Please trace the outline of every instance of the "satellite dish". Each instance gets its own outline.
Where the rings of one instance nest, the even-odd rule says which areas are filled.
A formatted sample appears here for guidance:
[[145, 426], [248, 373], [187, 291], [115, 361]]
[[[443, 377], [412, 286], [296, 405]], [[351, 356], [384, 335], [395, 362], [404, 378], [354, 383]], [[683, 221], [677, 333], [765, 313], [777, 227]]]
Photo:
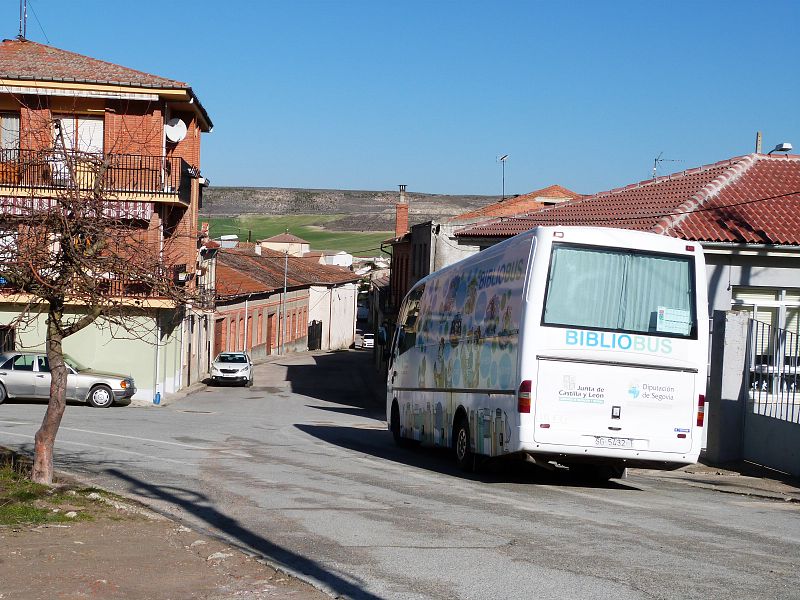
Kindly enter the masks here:
[[175, 143], [182, 141], [185, 137], [187, 132], [187, 127], [184, 121], [178, 118], [171, 118], [165, 126], [165, 134], [168, 141]]

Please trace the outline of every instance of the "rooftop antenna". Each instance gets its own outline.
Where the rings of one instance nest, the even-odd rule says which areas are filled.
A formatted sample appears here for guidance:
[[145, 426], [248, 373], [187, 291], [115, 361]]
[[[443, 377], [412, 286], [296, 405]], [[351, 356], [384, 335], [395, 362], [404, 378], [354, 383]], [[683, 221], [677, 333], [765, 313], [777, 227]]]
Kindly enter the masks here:
[[653, 171], [652, 178], [656, 180], [658, 164], [662, 162], [683, 162], [683, 159], [666, 159], [662, 158], [663, 154], [663, 150], [654, 160], [653, 165]]
[[20, 26], [18, 38], [21, 39], [25, 39], [27, 31], [27, 0], [20, 0]]

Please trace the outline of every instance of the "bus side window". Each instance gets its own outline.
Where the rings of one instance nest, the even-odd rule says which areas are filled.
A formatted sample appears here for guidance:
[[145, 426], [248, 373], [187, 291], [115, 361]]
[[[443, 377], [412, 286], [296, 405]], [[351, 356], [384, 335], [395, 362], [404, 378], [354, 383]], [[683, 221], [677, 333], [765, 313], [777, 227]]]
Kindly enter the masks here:
[[420, 286], [412, 291], [406, 301], [399, 326], [398, 335], [398, 355], [401, 355], [416, 345], [417, 331], [417, 321], [419, 314], [419, 307], [425, 286]]

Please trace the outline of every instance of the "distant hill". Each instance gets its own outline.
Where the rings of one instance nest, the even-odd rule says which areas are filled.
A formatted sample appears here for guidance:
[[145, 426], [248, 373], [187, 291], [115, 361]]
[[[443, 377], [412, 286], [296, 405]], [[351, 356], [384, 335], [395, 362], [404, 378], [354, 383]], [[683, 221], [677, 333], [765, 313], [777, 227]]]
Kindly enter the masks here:
[[[246, 215], [337, 215], [335, 220], [324, 222], [325, 229], [336, 231], [393, 231], [395, 218], [395, 205], [399, 198], [399, 191], [377, 191], [228, 187], [212, 187], [204, 189], [201, 216], [207, 218]], [[454, 216], [500, 200], [499, 196], [463, 196], [428, 194], [407, 192], [406, 197], [409, 202], [409, 222], [413, 224]]]

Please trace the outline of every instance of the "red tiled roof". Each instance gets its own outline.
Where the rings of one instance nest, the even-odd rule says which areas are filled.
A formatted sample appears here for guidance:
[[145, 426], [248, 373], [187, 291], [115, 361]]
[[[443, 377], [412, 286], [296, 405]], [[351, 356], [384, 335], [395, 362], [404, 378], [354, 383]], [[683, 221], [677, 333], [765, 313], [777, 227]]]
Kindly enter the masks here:
[[483, 237], [506, 238], [539, 225], [587, 225], [617, 227], [654, 232], [694, 241], [744, 243], [779, 245], [800, 245], [800, 156], [752, 154], [608, 191], [539, 210], [524, 217], [500, 221], [459, 231], [456, 237], [473, 238]]
[[[217, 294], [219, 298], [227, 298], [256, 293], [266, 293], [283, 289], [284, 281], [285, 253], [263, 249], [260, 256], [251, 251], [234, 249], [224, 249], [219, 251], [216, 268]], [[360, 278], [346, 268], [316, 264], [304, 259], [288, 256], [287, 287], [292, 288], [314, 285], [333, 285], [354, 282]]]
[[188, 85], [182, 82], [164, 78], [86, 56], [27, 40], [11, 39], [0, 42], [0, 79], [110, 84], [116, 85], [175, 89], [188, 89]]
[[277, 235], [260, 241], [266, 242], [283, 243], [295, 243], [308, 244], [309, 242], [290, 233], [286, 232]]
[[496, 217], [506, 217], [526, 214], [544, 207], [543, 199], [563, 200], [579, 199], [581, 195], [559, 185], [552, 185], [542, 189], [494, 203], [469, 212], [463, 213], [453, 218], [454, 221]]

